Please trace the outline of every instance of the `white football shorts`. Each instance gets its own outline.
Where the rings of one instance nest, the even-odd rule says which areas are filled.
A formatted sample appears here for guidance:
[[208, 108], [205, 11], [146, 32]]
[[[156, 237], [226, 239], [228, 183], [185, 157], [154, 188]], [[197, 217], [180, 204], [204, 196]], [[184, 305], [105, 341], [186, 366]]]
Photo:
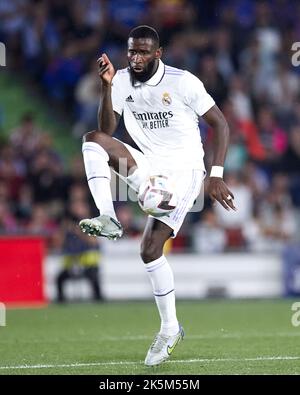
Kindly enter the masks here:
[[[176, 192], [178, 199], [176, 208], [168, 215], [160, 217], [153, 217], [169, 226], [173, 231], [172, 238], [175, 238], [182, 225], [186, 215], [194, 205], [197, 198], [198, 202], [195, 210], [200, 211], [203, 207], [203, 190], [201, 191], [206, 173], [205, 170], [197, 169], [186, 169], [173, 171], [168, 169], [162, 169], [158, 172], [153, 170], [150, 163], [142, 152], [141, 152], [127, 144], [120, 141], [121, 143], [125, 145], [137, 164], [138, 168], [142, 168], [145, 170], [145, 181], [151, 175], [159, 174], [168, 176], [170, 178]], [[126, 182], [127, 178], [120, 175], [119, 176]], [[155, 168], [159, 168], [158, 163]], [[200, 196], [198, 195], [202, 192]]]

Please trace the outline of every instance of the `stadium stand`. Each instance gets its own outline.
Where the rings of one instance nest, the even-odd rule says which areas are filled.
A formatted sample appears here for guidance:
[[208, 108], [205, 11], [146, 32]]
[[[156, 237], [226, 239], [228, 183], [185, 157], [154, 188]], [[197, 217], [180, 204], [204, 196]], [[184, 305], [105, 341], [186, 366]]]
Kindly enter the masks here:
[[[300, 225], [300, 67], [294, 67], [291, 62], [291, 43], [299, 40], [300, 5], [298, 1], [242, 1], [224, 0], [209, 2], [203, 11], [200, 1], [182, 0], [174, 2], [165, 0], [118, 2], [118, 13], [114, 11], [115, 1], [90, 0], [64, 1], [2, 0], [0, 4], [0, 41], [5, 43], [9, 51], [7, 72], [0, 74], [1, 157], [0, 162], [0, 234], [40, 233], [46, 236], [50, 250], [56, 251], [59, 247], [56, 235], [61, 226], [70, 201], [75, 198], [87, 203], [96, 211], [87, 189], [80, 152], [80, 138], [87, 130], [96, 127], [99, 85], [95, 60], [105, 50], [117, 69], [126, 66], [124, 42], [131, 27], [141, 23], [151, 24], [159, 30], [164, 48], [164, 61], [176, 67], [187, 69], [199, 76], [226, 116], [231, 132], [231, 142], [226, 165], [227, 181], [235, 196], [238, 212], [229, 216], [221, 207], [212, 208], [208, 198], [203, 212], [190, 214], [173, 246], [174, 251], [206, 253], [207, 245], [204, 240], [208, 233], [214, 242], [209, 252], [240, 251], [283, 251], [286, 245], [299, 243]], [[127, 226], [137, 234], [142, 230], [144, 221], [139, 212], [133, 210], [129, 218], [133, 222]], [[209, 167], [212, 138], [212, 131], [200, 122]], [[116, 135], [130, 141], [121, 124]], [[72, 159], [67, 167], [67, 158]]]

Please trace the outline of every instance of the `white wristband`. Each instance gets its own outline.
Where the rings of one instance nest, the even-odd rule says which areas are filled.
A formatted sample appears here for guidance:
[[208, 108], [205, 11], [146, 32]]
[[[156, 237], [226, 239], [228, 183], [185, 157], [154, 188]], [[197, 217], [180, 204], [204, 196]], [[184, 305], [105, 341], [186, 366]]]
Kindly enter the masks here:
[[223, 178], [223, 175], [224, 167], [220, 166], [212, 166], [211, 170], [210, 177], [216, 177]]

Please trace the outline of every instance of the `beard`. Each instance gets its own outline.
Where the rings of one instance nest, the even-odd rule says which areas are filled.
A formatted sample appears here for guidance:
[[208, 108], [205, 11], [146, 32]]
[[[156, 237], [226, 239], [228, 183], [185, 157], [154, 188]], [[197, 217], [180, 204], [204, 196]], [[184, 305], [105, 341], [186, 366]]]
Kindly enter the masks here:
[[129, 64], [129, 68], [131, 83], [133, 87], [137, 81], [143, 83], [149, 80], [154, 74], [157, 70], [158, 66], [158, 62], [157, 59], [153, 59], [153, 60], [148, 63], [148, 64], [142, 72], [136, 73]]

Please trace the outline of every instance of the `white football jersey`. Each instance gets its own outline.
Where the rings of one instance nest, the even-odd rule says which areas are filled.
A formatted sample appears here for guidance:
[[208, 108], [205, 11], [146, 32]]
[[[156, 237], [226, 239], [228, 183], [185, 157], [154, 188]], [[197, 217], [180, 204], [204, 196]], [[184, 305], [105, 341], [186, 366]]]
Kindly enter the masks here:
[[195, 76], [189, 72], [165, 65], [160, 59], [158, 69], [152, 77], [144, 83], [136, 82], [133, 87], [130, 78], [130, 74], [127, 68], [117, 71], [113, 79], [112, 92], [112, 98], [113, 110], [123, 116], [127, 131], [149, 161], [152, 167], [160, 169], [181, 169], [185, 168], [204, 169], [203, 157], [204, 155], [198, 123], [198, 117], [206, 113], [215, 103], [211, 96], [207, 93], [202, 82]]

